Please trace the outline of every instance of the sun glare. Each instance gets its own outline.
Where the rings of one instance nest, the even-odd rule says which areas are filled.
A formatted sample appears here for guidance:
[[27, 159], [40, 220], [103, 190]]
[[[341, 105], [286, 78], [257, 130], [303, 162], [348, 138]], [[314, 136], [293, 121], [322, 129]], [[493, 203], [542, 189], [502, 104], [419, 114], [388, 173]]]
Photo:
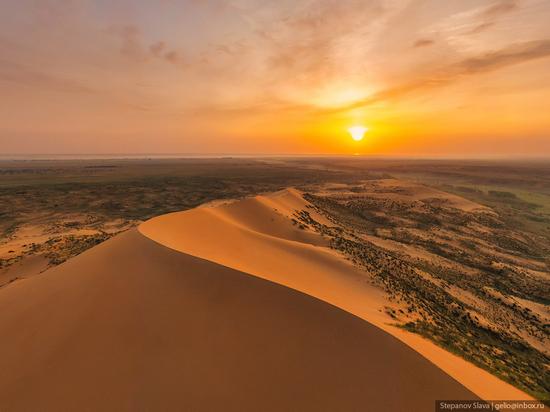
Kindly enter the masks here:
[[353, 139], [353, 140], [357, 141], [361, 141], [364, 137], [364, 135], [368, 130], [368, 128], [363, 126], [357, 125], [356, 126], [350, 127], [348, 131]]

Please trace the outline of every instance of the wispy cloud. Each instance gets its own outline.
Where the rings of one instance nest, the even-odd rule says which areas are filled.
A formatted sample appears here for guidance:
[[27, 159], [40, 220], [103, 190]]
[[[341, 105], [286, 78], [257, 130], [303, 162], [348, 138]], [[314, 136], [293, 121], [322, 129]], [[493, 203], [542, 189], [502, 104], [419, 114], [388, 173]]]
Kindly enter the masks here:
[[481, 73], [498, 69], [504, 67], [529, 61], [550, 56], [550, 39], [526, 42], [512, 45], [503, 49], [496, 51], [487, 53], [483, 55], [466, 59], [460, 62], [455, 65], [450, 67], [450, 72], [454, 72], [455, 76]]
[[434, 40], [425, 38], [421, 38], [423, 39], [419, 39], [413, 43], [413, 47], [418, 48], [430, 46], [434, 44], [435, 42]]
[[183, 58], [182, 54], [175, 50], [170, 50], [167, 45], [165, 41], [158, 41], [153, 43], [149, 47], [149, 51], [150, 55], [156, 58], [162, 59], [172, 64], [178, 64], [183, 63]]
[[518, 9], [518, 0], [501, 0], [480, 11], [477, 18], [478, 22], [464, 34], [477, 34], [487, 30], [494, 26], [502, 16], [506, 15]]
[[183, 54], [175, 49], [170, 48], [166, 42], [162, 40], [154, 41], [147, 48], [142, 31], [138, 26], [130, 24], [131, 25], [116, 26], [110, 27], [107, 32], [118, 38], [120, 43], [119, 48], [121, 54], [126, 57], [136, 61], [144, 62], [153, 59], [160, 59], [168, 63], [175, 65], [184, 64]]
[[444, 86], [468, 76], [489, 72], [510, 66], [550, 56], [550, 39], [526, 42], [511, 45], [503, 49], [464, 59], [446, 66], [429, 74], [405, 84], [383, 90], [367, 98], [339, 108], [334, 111], [342, 111], [371, 105], [383, 101], [401, 98], [415, 92]]
[[336, 55], [342, 51], [343, 43], [348, 36], [357, 36], [366, 39], [366, 33], [375, 18], [385, 12], [380, 1], [367, 2], [354, 0], [344, 2], [336, 0], [323, 0], [316, 2], [308, 2], [297, 5], [290, 9], [281, 17], [264, 25], [260, 19], [261, 28], [257, 30], [258, 36], [268, 57], [267, 63], [272, 70], [272, 75], [277, 73], [282, 77], [295, 75], [313, 82], [320, 81], [336, 73], [341, 73], [343, 69]]

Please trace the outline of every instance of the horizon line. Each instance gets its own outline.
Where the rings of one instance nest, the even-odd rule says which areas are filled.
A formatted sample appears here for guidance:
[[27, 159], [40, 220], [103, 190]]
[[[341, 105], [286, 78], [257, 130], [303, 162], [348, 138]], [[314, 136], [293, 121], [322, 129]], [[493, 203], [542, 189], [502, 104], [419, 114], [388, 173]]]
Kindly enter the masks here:
[[483, 154], [440, 154], [394, 154], [360, 153], [218, 153], [214, 152], [208, 153], [194, 153], [189, 153], [12, 153], [0, 154], [0, 161], [19, 160], [62, 160], [112, 160], [164, 159], [205, 159], [214, 158], [218, 159], [225, 158], [327, 158], [335, 157], [344, 158], [382, 158], [432, 160], [546, 160], [550, 161], [550, 156], [537, 154], [495, 154], [491, 155]]

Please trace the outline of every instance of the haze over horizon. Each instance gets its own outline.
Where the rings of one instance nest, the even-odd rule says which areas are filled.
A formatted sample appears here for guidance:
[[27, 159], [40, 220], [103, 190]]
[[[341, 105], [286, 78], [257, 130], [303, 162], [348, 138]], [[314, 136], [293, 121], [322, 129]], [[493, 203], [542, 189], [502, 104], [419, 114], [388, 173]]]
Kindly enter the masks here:
[[[282, 1], [236, 0], [230, 1], [164, 0], [154, 3], [125, 0], [114, 3], [103, 0], [23, 0], [0, 3], [0, 153], [115, 154], [133, 153], [354, 154], [433, 156], [536, 156], [550, 152], [550, 2], [542, 0], [384, 1]], [[346, 130], [357, 123], [370, 128], [363, 141], [352, 141]]]

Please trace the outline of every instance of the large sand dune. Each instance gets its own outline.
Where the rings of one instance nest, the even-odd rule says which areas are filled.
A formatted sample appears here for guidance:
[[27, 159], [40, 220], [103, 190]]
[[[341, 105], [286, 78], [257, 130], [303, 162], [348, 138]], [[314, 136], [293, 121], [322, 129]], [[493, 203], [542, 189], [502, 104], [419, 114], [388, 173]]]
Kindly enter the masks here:
[[[327, 241], [315, 233], [299, 229], [290, 220], [293, 213], [308, 206], [298, 191], [288, 190], [274, 195], [162, 216], [114, 238], [41, 275], [17, 281], [0, 288], [0, 411], [114, 410], [260, 411], [433, 411], [435, 399], [473, 399], [491, 392], [519, 398], [514, 388], [419, 338], [387, 325], [387, 319], [378, 309], [384, 302], [384, 294], [367, 282], [364, 274], [325, 246]], [[475, 380], [468, 373], [482, 372]]]
[[312, 231], [302, 230], [292, 223], [293, 215], [301, 210], [307, 210], [315, 220], [330, 226], [331, 222], [314, 211], [299, 191], [291, 188], [265, 196], [259, 196], [232, 203], [221, 204], [160, 216], [142, 224], [139, 230], [148, 237], [168, 247], [290, 287], [330, 303], [362, 318], [398, 338], [437, 365], [483, 399], [532, 399], [530, 396], [461, 358], [446, 351], [427, 340], [392, 325], [393, 321], [382, 309], [389, 303], [380, 289], [372, 286], [367, 279], [367, 275], [327, 247], [327, 241]]
[[435, 398], [474, 398], [473, 394], [413, 350], [388, 334], [357, 317], [324, 302], [286, 287], [163, 247], [132, 229], [39, 276], [15, 282], [0, 290], [0, 410], [11, 411], [109, 410], [264, 411], [356, 411], [432, 411]]

